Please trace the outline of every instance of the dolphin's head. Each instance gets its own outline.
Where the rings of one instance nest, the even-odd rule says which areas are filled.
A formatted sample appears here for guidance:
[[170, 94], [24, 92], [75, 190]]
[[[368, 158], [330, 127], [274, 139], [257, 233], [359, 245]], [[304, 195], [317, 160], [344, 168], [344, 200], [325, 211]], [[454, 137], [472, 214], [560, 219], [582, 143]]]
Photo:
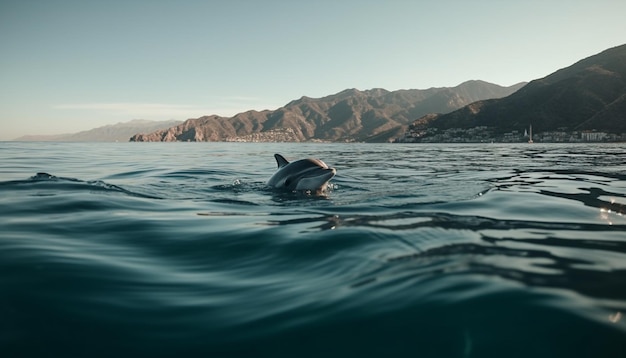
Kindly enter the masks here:
[[328, 182], [336, 173], [336, 169], [328, 167], [323, 161], [316, 159], [303, 159], [292, 162], [288, 162], [284, 157], [279, 154], [275, 154], [278, 167], [277, 171], [269, 180], [267, 184], [272, 187], [280, 189], [287, 189], [293, 191], [325, 191]]

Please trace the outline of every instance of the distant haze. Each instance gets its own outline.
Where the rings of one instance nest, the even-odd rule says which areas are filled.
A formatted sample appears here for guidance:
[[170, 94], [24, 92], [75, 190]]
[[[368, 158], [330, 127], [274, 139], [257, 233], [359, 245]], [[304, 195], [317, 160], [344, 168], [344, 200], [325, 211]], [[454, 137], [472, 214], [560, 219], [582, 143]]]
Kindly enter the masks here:
[[0, 140], [8, 140], [29, 134], [47, 135], [78, 132], [134, 119], [182, 121], [207, 115], [231, 116], [249, 110], [274, 110], [301, 96], [317, 98], [349, 88], [364, 90], [379, 88], [390, 90], [455, 86], [467, 80], [478, 79], [504, 86], [543, 77], [578, 60], [625, 42], [626, 26], [626, 1], [607, 0], [589, 1], [527, 1], [521, 2], [486, 0], [469, 1], [447, 0], [432, 2], [350, 0], [342, 1], [190, 1], [180, 2], [140, 0], [134, 1], [36, 1], [6, 0], [0, 3]]
[[137, 120], [132, 121], [103, 126], [88, 130], [75, 133], [60, 134], [54, 135], [27, 135], [14, 139], [20, 141], [60, 141], [83, 142], [126, 142], [133, 135], [138, 133], [147, 132], [168, 128], [172, 126], [178, 125], [181, 121], [159, 121]]

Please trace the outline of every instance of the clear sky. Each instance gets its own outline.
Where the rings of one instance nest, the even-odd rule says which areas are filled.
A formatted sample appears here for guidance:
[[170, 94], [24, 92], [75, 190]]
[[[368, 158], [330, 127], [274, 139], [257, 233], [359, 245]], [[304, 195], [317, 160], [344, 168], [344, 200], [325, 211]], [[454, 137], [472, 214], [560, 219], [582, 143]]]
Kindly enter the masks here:
[[365, 89], [384, 88], [389, 90], [453, 86], [470, 79], [479, 79], [502, 85], [509, 85], [542, 77], [605, 49], [626, 43], [626, 1], [622, 0], [473, 0], [314, 0], [225, 0], [221, 1], [165, 0], [0, 0], [0, 140], [12, 139], [22, 135], [69, 133], [134, 119], [183, 120], [211, 114], [230, 115], [250, 109], [275, 109], [300, 96], [321, 97], [349, 88]]

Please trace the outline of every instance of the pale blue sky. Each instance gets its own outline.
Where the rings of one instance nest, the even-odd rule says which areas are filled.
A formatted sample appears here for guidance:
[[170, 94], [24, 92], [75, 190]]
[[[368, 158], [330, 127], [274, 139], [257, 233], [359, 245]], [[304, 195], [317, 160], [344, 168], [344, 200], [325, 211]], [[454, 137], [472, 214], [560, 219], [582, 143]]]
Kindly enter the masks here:
[[470, 79], [479, 79], [503, 85], [539, 78], [605, 49], [626, 43], [626, 0], [528, 0], [524, 1], [466, 0], [409, 1], [327, 0], [306, 1], [288, 0], [171, 1], [151, 0], [0, 0], [0, 140], [12, 139], [25, 134], [49, 134], [74, 132], [133, 119], [182, 120], [211, 114], [230, 115], [250, 109], [275, 109], [300, 96], [321, 97], [349, 88], [367, 89], [381, 87], [389, 90], [453, 86]]

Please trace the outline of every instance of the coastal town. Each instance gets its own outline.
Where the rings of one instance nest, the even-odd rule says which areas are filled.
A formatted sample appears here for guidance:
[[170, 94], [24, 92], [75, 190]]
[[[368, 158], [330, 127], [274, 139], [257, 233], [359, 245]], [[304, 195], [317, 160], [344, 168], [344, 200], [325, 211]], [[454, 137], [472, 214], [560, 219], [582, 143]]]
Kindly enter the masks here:
[[294, 130], [291, 128], [277, 128], [261, 132], [257, 132], [246, 135], [240, 136], [227, 137], [224, 141], [229, 142], [294, 142], [298, 142], [299, 141]]
[[[546, 131], [535, 133], [530, 133], [530, 128], [502, 133], [498, 133], [492, 128], [485, 126], [479, 126], [470, 129], [456, 128], [442, 130], [435, 128], [420, 128], [410, 127], [403, 137], [397, 138], [392, 143], [518, 143], [522, 142], [551, 143], [577, 143], [600, 142], [626, 142], [626, 133], [618, 134], [595, 130], [569, 131], [564, 127], [554, 131]], [[294, 130], [290, 128], [280, 128], [236, 137], [229, 137], [224, 141], [231, 142], [299, 142]], [[347, 138], [342, 142], [359, 142], [353, 138]], [[325, 142], [315, 139], [307, 141], [320, 142]]]
[[626, 142], [626, 133], [618, 134], [594, 130], [570, 131], [566, 128], [560, 128], [556, 130], [532, 133], [530, 128], [501, 133], [496, 132], [493, 127], [480, 126], [467, 129], [459, 128], [453, 128], [444, 130], [436, 128], [415, 127], [411, 126], [404, 136], [395, 140], [396, 143], [510, 143], [526, 142], [553, 143], [602, 142]]

